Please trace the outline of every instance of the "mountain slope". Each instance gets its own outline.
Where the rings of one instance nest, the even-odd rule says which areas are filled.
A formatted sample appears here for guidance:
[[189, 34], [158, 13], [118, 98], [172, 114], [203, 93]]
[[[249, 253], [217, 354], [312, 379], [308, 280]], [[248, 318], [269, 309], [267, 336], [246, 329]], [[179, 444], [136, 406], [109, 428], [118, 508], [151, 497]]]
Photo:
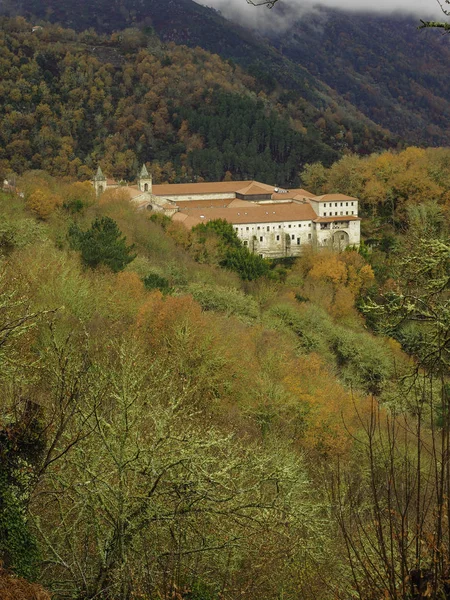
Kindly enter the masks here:
[[[336, 135], [327, 109], [337, 112], [336, 106], [348, 118], [356, 120], [372, 130], [374, 123], [409, 143], [428, 145], [448, 145], [450, 135], [450, 84], [444, 75], [450, 60], [450, 47], [446, 38], [433, 31], [417, 31], [417, 20], [411, 18], [356, 14], [320, 8], [296, 21], [287, 3], [280, 5], [292, 25], [288, 31], [268, 27], [265, 32], [253, 31], [225, 19], [216, 11], [189, 0], [80, 0], [77, 4], [64, 0], [0, 0], [0, 11], [4, 14], [21, 14], [28, 18], [46, 19], [80, 31], [93, 27], [97, 32], [108, 33], [130, 27], [152, 27], [162, 41], [203, 48], [241, 65], [257, 78], [267, 93], [280, 86], [300, 96], [321, 113], [313, 118], [326, 120], [320, 126], [324, 135]], [[288, 104], [292, 97], [288, 95], [280, 98], [281, 103]], [[361, 152], [371, 149], [357, 148]]]
[[[347, 117], [372, 130], [375, 125], [340, 95], [334, 92], [328, 86], [312, 75], [301, 65], [290, 60], [259, 36], [245, 28], [228, 21], [214, 10], [197, 4], [191, 0], [112, 0], [81, 0], [76, 4], [63, 0], [0, 0], [0, 13], [10, 15], [22, 15], [30, 19], [43, 19], [80, 31], [93, 28], [100, 33], [108, 33], [133, 26], [152, 27], [162, 41], [188, 45], [194, 48], [198, 46], [240, 64], [259, 80], [262, 86], [269, 91], [281, 86], [295, 93], [294, 98], [299, 96], [319, 110], [324, 111], [328, 108], [335, 112], [337, 104]], [[380, 146], [386, 146], [385, 133], [379, 131]], [[288, 96], [280, 101], [286, 104], [293, 98]]]
[[446, 73], [450, 60], [450, 46], [447, 38], [432, 30], [417, 31], [417, 20], [413, 18], [352, 14], [322, 8], [293, 23], [291, 28], [281, 34], [274, 30], [267, 33], [270, 42], [280, 49], [286, 57], [308, 69], [310, 73], [326, 83], [378, 124], [414, 143], [436, 145], [448, 145], [450, 138], [450, 85]]

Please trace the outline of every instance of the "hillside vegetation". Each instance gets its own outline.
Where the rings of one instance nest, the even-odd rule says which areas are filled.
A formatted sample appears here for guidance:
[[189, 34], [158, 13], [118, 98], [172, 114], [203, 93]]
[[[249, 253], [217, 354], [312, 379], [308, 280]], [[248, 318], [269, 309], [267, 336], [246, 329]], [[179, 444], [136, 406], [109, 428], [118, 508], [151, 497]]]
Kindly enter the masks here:
[[[211, 229], [188, 232], [176, 224], [135, 211], [118, 190], [96, 201], [88, 184], [64, 182], [41, 172], [29, 172], [17, 183], [25, 195], [1, 194], [0, 386], [3, 397], [0, 415], [0, 555], [6, 567], [22, 576], [39, 579], [57, 598], [231, 600], [244, 594], [249, 598], [318, 598], [407, 598], [409, 572], [419, 560], [435, 569], [434, 585], [443, 587], [446, 553], [433, 563], [436, 549], [447, 543], [448, 533], [440, 490], [450, 486], [446, 473], [435, 470], [436, 461], [448, 460], [446, 440], [439, 437], [447, 415], [448, 337], [448, 228], [423, 241], [419, 224], [410, 219], [408, 237], [399, 236], [396, 257], [387, 255], [390, 280], [377, 281], [372, 266], [354, 249], [340, 254], [308, 252], [290, 266], [274, 263], [250, 281], [222, 261], [239, 240], [218, 223]], [[393, 546], [389, 556], [378, 553], [384, 536], [405, 521], [413, 544]], [[415, 443], [421, 450], [424, 487], [409, 487], [408, 479], [416, 465]], [[45, 212], [38, 212], [39, 198], [53, 198]], [[407, 307], [401, 300], [404, 288], [413, 292]], [[370, 318], [371, 333], [357, 306]]]
[[[75, 5], [67, 0], [23, 0], [19, 3], [3, 0], [0, 10], [5, 14], [26, 16], [30, 20], [46, 20], [81, 31], [93, 28], [98, 32], [108, 34], [130, 27], [153, 27], [162, 41], [202, 48], [237, 63], [257, 78], [260, 84], [272, 90], [280, 86], [289, 92], [282, 101], [285, 106], [299, 95], [318, 112], [313, 122], [318, 124], [325, 136], [335, 136], [333, 113], [352, 121], [351, 131], [359, 123], [372, 131], [374, 122], [403, 142], [424, 145], [447, 145], [449, 140], [449, 85], [445, 73], [450, 58], [448, 40], [435, 31], [418, 31], [419, 18], [397, 15], [359, 14], [319, 6], [298, 18], [298, 7], [293, 7], [289, 1], [277, 4], [270, 16], [266, 15], [267, 25], [254, 31], [225, 19], [215, 11], [190, 0], [144, 0], [122, 0], [112, 3], [105, 0], [81, 0]], [[359, 141], [355, 140], [358, 151], [365, 151]]]
[[352, 150], [365, 152], [389, 145], [389, 135], [374, 126], [350, 118], [336, 105], [330, 108], [326, 134], [316, 123], [321, 114], [311, 103], [295, 94], [282, 104], [284, 90], [270, 90], [238, 67], [198, 48], [191, 50], [183, 46], [162, 45], [156, 37], [138, 30], [129, 30], [105, 38], [90, 32], [81, 34], [51, 26], [31, 34], [31, 24], [18, 18], [2, 20], [1, 55], [0, 164], [3, 175], [10, 170], [20, 173], [28, 169], [44, 169], [53, 174], [87, 178], [100, 160], [105, 172], [120, 178], [133, 178], [139, 164], [150, 160], [156, 181], [189, 181], [196, 177], [221, 180], [227, 172], [239, 179], [260, 179], [273, 184], [294, 186], [298, 183], [298, 170], [303, 163], [319, 160], [329, 165], [344, 151]]

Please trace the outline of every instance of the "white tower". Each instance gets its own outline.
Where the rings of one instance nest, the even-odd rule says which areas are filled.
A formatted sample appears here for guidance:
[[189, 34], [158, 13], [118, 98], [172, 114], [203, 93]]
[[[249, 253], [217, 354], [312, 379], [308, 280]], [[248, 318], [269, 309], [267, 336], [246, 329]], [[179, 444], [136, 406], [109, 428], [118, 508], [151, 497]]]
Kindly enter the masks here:
[[138, 177], [138, 186], [140, 191], [152, 193], [152, 177], [149, 173], [144, 163]]
[[93, 183], [96, 194], [98, 197], [106, 188], [107, 181], [99, 165], [96, 175], [95, 175], [93, 179]]

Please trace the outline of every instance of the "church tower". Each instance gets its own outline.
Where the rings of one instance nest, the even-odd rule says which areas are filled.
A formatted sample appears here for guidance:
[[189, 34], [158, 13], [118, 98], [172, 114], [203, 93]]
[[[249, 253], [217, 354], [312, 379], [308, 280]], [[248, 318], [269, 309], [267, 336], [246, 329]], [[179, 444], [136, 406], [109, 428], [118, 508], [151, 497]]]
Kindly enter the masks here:
[[138, 182], [137, 180], [138, 186], [140, 191], [152, 193], [152, 177], [149, 173], [144, 163], [138, 177]]
[[97, 197], [106, 189], [107, 180], [99, 166], [96, 174], [93, 179], [93, 183], [94, 187]]

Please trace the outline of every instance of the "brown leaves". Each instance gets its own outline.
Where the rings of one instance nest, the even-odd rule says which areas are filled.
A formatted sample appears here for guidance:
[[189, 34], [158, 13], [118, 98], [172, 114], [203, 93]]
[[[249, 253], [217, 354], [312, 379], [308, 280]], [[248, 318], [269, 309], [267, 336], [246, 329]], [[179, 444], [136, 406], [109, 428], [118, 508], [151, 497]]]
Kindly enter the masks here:
[[50, 594], [43, 589], [40, 585], [29, 583], [25, 579], [13, 577], [0, 567], [0, 600], [50, 600]]

